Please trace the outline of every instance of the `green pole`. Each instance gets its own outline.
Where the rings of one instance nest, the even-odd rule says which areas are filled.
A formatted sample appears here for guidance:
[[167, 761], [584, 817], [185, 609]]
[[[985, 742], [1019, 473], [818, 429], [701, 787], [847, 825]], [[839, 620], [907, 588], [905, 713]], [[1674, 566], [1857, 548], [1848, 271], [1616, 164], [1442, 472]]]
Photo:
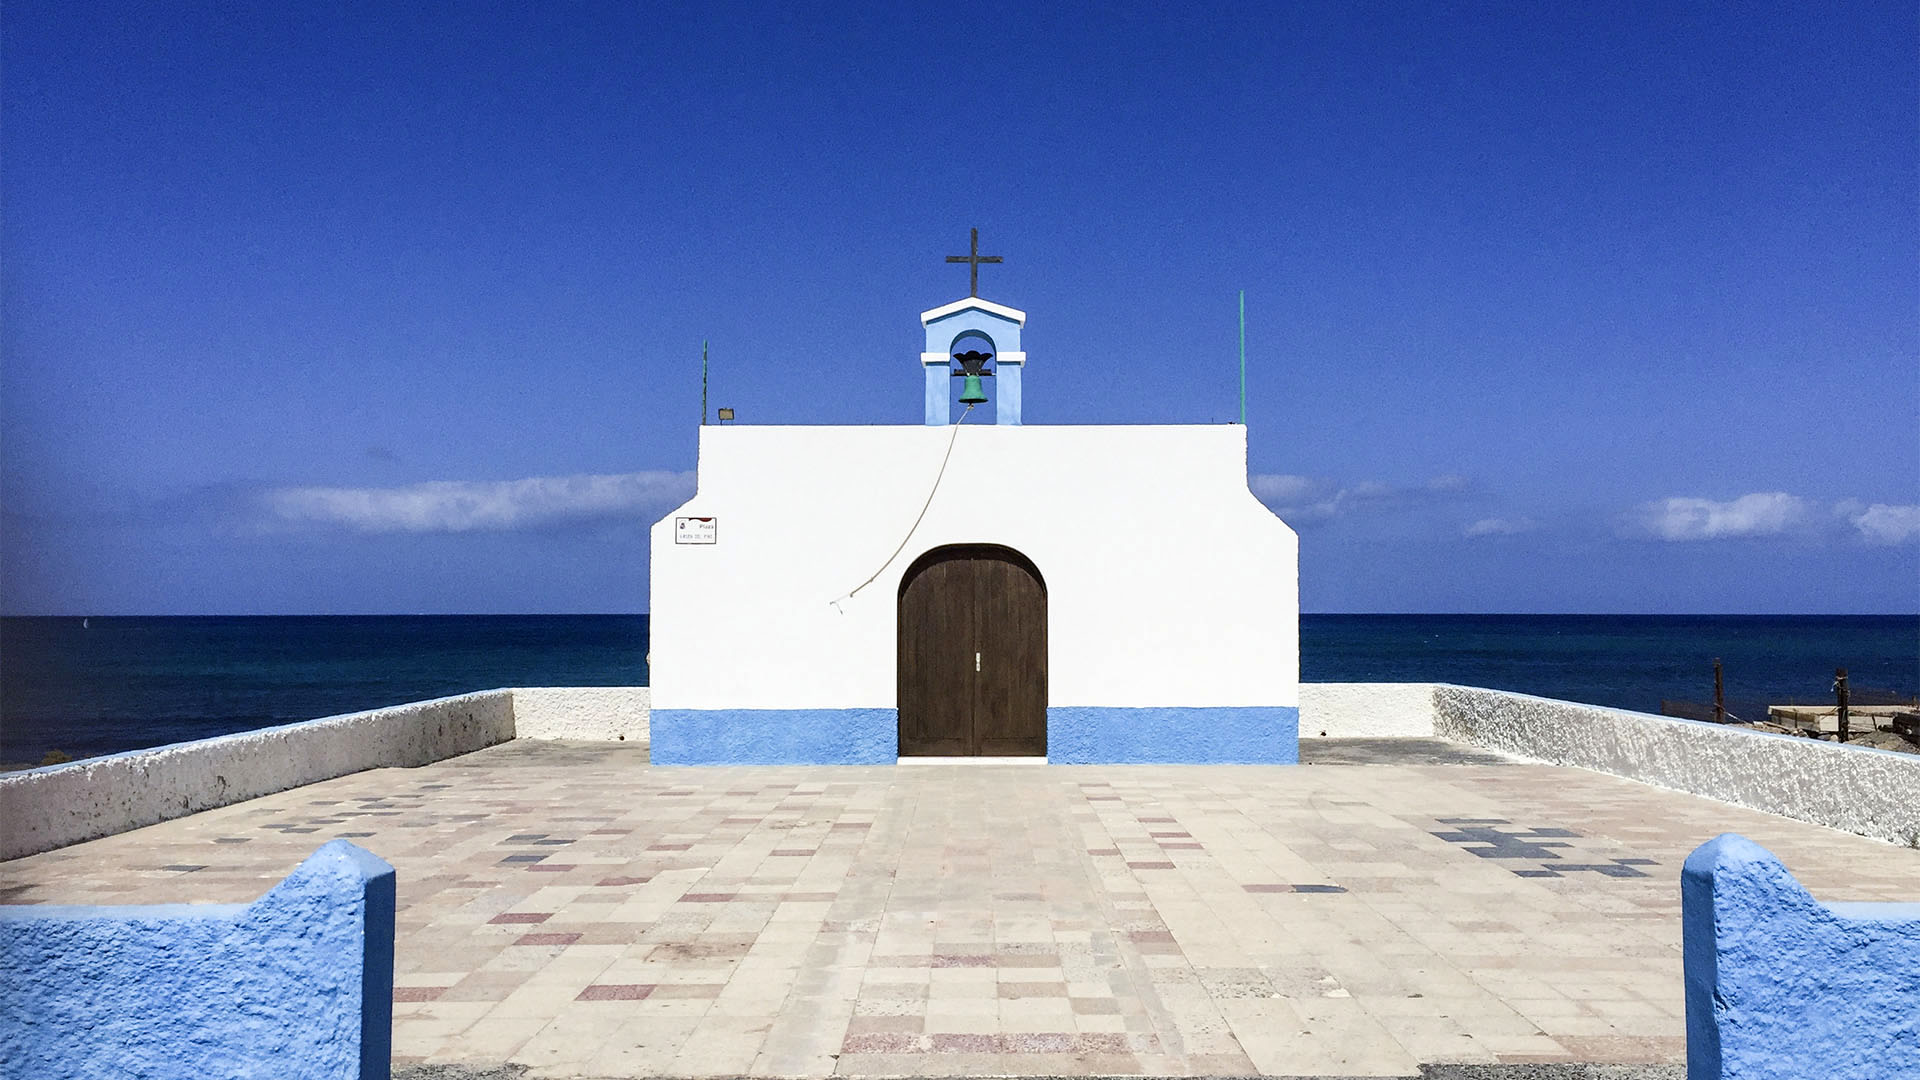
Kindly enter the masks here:
[[708, 342], [703, 338], [702, 357], [702, 411], [701, 426], [706, 426], [708, 411]]
[[1246, 407], [1246, 350], [1245, 295], [1244, 290], [1239, 290], [1240, 373], [1240, 403], [1239, 422], [1243, 427], [1247, 424]]

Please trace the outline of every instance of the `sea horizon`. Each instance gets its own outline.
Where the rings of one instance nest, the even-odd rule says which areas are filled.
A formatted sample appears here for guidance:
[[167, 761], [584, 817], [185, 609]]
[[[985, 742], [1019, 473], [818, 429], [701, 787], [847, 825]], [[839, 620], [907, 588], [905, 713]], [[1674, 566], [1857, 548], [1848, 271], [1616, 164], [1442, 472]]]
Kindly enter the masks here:
[[[649, 616], [644, 613], [372, 613], [368, 614], [0, 615], [0, 761], [34, 762], [53, 749], [76, 757], [123, 751], [497, 687], [648, 685]], [[1848, 668], [1855, 695], [1920, 695], [1920, 613], [1634, 613], [1306, 612], [1299, 621], [1301, 682], [1451, 682], [1653, 713], [1666, 702], [1710, 702], [1715, 659], [1722, 662], [1728, 708], [1745, 720], [1772, 704], [1828, 702], [1836, 668]]]
[[[84, 618], [406, 618], [455, 617], [627, 617], [651, 615], [648, 611], [579, 611], [557, 612], [523, 611], [397, 612], [200, 612], [188, 613], [110, 612], [80, 610], [68, 612], [0, 612], [0, 619]], [[1512, 611], [1360, 611], [1302, 610], [1301, 616], [1335, 615], [1433, 617], [1445, 616], [1666, 617], [1686, 618], [1691, 617], [1857, 617], [1920, 618], [1920, 611], [1677, 611]]]

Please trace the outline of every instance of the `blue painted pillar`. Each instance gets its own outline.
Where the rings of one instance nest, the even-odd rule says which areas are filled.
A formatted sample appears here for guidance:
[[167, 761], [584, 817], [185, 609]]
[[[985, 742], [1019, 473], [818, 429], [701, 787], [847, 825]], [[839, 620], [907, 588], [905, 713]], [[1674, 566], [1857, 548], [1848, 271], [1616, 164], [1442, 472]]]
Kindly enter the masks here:
[[1003, 359], [996, 367], [993, 382], [997, 425], [1021, 425], [1021, 379], [1024, 364], [1016, 362], [1010, 362]]
[[1920, 1080], [1920, 903], [1819, 903], [1770, 852], [1742, 836], [1727, 833], [1700, 846], [1686, 859], [1681, 876], [1683, 959], [1689, 1080], [1801, 1080], [1812, 1077], [1852, 1080]]
[[72, 1080], [212, 1080], [217, 1077], [298, 1077], [307, 1080], [389, 1080], [396, 893], [393, 867], [342, 839], [321, 848], [263, 897], [250, 905], [167, 905], [120, 907], [0, 906], [0, 965], [7, 983], [0, 995], [0, 1077], [60, 1077]]
[[929, 363], [923, 354], [923, 363], [925, 371], [925, 426], [945, 426], [950, 420], [950, 367], [944, 354], [932, 354], [936, 359]]

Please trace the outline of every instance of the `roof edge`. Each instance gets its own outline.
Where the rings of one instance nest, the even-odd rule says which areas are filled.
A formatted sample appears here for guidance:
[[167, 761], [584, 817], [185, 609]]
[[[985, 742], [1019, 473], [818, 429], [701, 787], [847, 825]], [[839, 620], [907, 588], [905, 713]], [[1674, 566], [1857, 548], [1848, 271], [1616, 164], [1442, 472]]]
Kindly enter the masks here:
[[1026, 312], [975, 297], [969, 297], [925, 311], [920, 315], [923, 326], [931, 322], [970, 308], [975, 308], [1013, 321], [1023, 327], [1027, 317]]

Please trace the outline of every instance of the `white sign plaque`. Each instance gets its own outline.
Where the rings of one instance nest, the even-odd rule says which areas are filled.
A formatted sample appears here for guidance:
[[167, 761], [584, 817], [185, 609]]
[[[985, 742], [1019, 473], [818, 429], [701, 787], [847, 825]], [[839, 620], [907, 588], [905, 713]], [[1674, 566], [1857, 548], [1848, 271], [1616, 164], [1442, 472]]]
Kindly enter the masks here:
[[710, 545], [717, 543], [717, 519], [713, 517], [676, 517], [675, 543]]

